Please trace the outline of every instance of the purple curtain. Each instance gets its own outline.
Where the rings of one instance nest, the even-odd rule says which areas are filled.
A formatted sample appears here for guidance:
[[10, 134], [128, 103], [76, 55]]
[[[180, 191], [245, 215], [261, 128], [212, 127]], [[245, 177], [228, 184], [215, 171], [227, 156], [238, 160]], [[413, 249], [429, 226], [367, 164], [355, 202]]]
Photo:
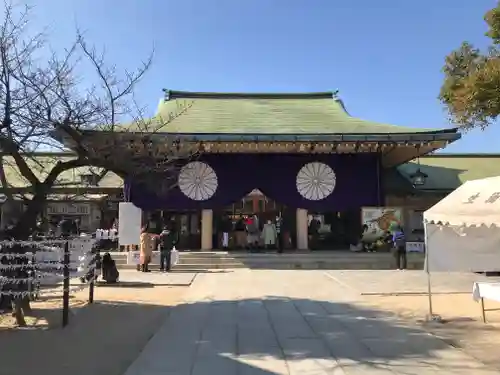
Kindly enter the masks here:
[[[184, 209], [221, 208], [236, 202], [255, 189], [262, 191], [267, 197], [292, 208], [303, 208], [313, 211], [343, 211], [364, 206], [376, 206], [380, 204], [381, 195], [378, 169], [380, 157], [376, 154], [333, 154], [329, 155], [301, 154], [206, 154], [193, 162], [198, 163], [194, 169], [186, 168], [192, 172], [178, 176], [180, 183], [168, 189], [162, 189], [162, 176], [156, 177], [158, 189], [151, 188], [151, 184], [146, 185], [129, 179], [125, 181], [125, 190], [131, 202], [145, 210], [166, 209]], [[193, 180], [202, 173], [205, 177], [205, 182], [201, 184]], [[173, 181], [171, 177], [164, 176], [163, 180]], [[194, 199], [187, 197], [191, 195]]]

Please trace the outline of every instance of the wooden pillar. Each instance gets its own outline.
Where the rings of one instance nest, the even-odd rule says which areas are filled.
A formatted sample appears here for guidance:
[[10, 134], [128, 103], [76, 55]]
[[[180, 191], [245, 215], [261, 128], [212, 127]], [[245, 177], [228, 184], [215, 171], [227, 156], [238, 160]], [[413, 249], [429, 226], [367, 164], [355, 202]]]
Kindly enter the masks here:
[[308, 210], [299, 208], [296, 211], [296, 224], [297, 246], [297, 250], [308, 250]]
[[253, 213], [258, 213], [259, 211], [259, 197], [254, 195], [252, 195], [252, 207]]
[[201, 249], [204, 251], [211, 251], [213, 248], [213, 211], [210, 209], [204, 209], [201, 213]]

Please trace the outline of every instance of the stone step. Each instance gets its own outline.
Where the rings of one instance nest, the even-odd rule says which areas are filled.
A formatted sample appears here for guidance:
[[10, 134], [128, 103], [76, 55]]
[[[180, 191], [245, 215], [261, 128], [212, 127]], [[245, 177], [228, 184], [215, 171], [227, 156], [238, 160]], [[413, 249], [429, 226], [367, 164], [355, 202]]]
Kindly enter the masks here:
[[[248, 266], [252, 269], [273, 269], [277, 270], [281, 269], [286, 270], [286, 269], [319, 270], [317, 269], [326, 270], [383, 270], [394, 269], [394, 265], [390, 263], [347, 263], [343, 264], [337, 263], [285, 263], [279, 264], [265, 264], [257, 265], [259, 264]], [[419, 270], [423, 269], [423, 264], [412, 263], [408, 264], [408, 269], [412, 269]]]
[[[216, 264], [220, 264], [240, 262], [246, 264], [277, 263], [319, 263], [326, 262], [349, 263], [385, 263], [394, 261], [392, 257], [377, 258], [363, 257], [355, 258], [357, 257], [335, 257], [313, 258], [278, 257], [261, 257], [219, 258], [209, 259], [189, 257], [190, 258], [181, 256], [179, 260], [180, 263], [186, 263], [199, 264], [203, 263]], [[414, 258], [410, 258], [408, 262], [423, 262], [423, 259]]]
[[[240, 263], [240, 261], [233, 258], [226, 257], [224, 258], [218, 258], [208, 259], [204, 258], [186, 257], [180, 256], [179, 260], [179, 264], [214, 264], [219, 265], [236, 263]], [[127, 264], [127, 257], [114, 257], [115, 263], [119, 265]]]
[[[308, 259], [302, 260], [292, 259], [288, 260], [284, 259], [272, 259], [274, 260], [266, 259], [216, 259], [207, 261], [202, 259], [186, 259], [181, 257], [179, 260], [179, 264], [189, 264], [212, 265], [216, 265], [221, 266], [231, 264], [239, 264], [251, 266], [254, 265], [277, 264], [327, 264], [331, 263], [340, 264], [366, 264], [364, 263], [380, 264], [393, 263], [392, 259], [377, 260], [369, 259], [359, 259], [355, 260], [351, 259], [324, 259], [318, 260]], [[127, 264], [127, 259], [119, 259], [115, 261], [117, 265]], [[409, 263], [423, 263], [423, 261], [417, 260], [409, 260]]]
[[220, 265], [220, 266], [228, 264], [242, 264], [242, 265], [246, 263], [239, 260], [231, 259], [209, 260], [209, 261], [201, 259], [183, 259], [182, 256], [179, 260], [178, 264], [207, 264]]
[[[262, 269], [297, 269], [312, 270], [316, 269], [331, 270], [377, 270], [394, 269], [394, 264], [387, 262], [385, 263], [381, 262], [355, 263], [351, 262], [347, 263], [331, 262], [319, 262], [297, 263], [283, 262], [281, 263], [263, 263], [245, 264], [239, 263], [217, 264], [190, 264], [188, 263], [178, 264], [172, 268], [175, 270], [199, 270], [222, 269], [235, 269], [239, 268]], [[423, 269], [423, 263], [415, 262], [410, 262], [408, 265], [408, 269]], [[135, 269], [136, 265], [121, 264], [123, 265], [117, 265], [119, 269]], [[151, 264], [150, 269], [158, 269], [159, 265]]]
[[[210, 252], [181, 252], [179, 262], [175, 269], [194, 269], [198, 270], [243, 268], [266, 269], [330, 269], [334, 270], [343, 269], [389, 269], [394, 268], [394, 257], [389, 253], [359, 253], [343, 252], [309, 253], [271, 254]], [[408, 254], [409, 269], [423, 269], [424, 259], [423, 254]], [[127, 257], [125, 253], [118, 253], [113, 256], [119, 268], [134, 269], [135, 265], [127, 265]]]
[[[190, 252], [186, 252], [180, 252], [180, 256], [185, 257], [206, 258], [210, 259], [227, 257], [231, 258], [260, 257], [264, 257], [268, 258], [270, 257], [291, 258], [289, 257], [298, 258], [325, 258], [354, 257], [359, 259], [360, 257], [365, 258], [385, 258], [393, 256], [388, 252], [376, 252], [372, 253], [343, 251], [324, 251], [302, 252], [287, 252], [280, 254], [273, 252], [268, 253], [264, 252], [253, 253], [247, 252], [195, 252], [197, 251]], [[112, 252], [111, 254], [113, 258], [127, 258], [127, 253], [123, 252]], [[409, 253], [407, 257], [422, 258], [425, 256], [420, 253]]]
[[[306, 259], [364, 259], [368, 260], [379, 259], [388, 259], [393, 257], [391, 253], [354, 253], [350, 252], [306, 253], [288, 253], [283, 254], [271, 253], [216, 253], [212, 255], [207, 255], [207, 253], [196, 253], [180, 253], [180, 257], [188, 259], [194, 258], [199, 259], [276, 259], [295, 259], [299, 260]], [[422, 259], [424, 258], [423, 254], [408, 254], [408, 258], [418, 259]]]
[[[218, 265], [210, 264], [178, 264], [172, 267], [172, 270], [177, 271], [185, 271], [183, 272], [192, 271], [199, 271], [215, 269], [230, 269], [245, 268], [245, 266], [236, 262], [235, 264]], [[128, 270], [132, 269], [136, 269], [135, 265], [122, 264], [116, 266], [120, 269]], [[152, 270], [159, 270], [159, 264], [150, 264], [149, 267]]]
[[233, 269], [246, 268], [246, 266], [240, 263], [215, 264], [199, 264], [179, 263], [181, 264], [177, 264], [174, 268], [176, 270], [189, 270], [187, 269], [195, 270], [199, 270], [220, 269]]

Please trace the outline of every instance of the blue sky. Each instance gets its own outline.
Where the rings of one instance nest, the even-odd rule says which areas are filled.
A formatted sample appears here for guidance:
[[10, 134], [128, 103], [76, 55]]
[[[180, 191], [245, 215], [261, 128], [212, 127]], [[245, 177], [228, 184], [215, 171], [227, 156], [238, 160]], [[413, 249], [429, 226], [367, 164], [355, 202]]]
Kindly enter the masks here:
[[[466, 39], [479, 47], [486, 47], [484, 12], [495, 5], [496, 0], [307, 0], [120, 0], [30, 0], [36, 6], [33, 26], [46, 25], [55, 50], [71, 43], [76, 24], [87, 31], [88, 41], [106, 47], [107, 58], [122, 68], [135, 68], [154, 46], [155, 54], [153, 66], [137, 90], [139, 101], [148, 105], [152, 113], [162, 95], [162, 88], [199, 91], [278, 92], [328, 91], [338, 89], [350, 113], [356, 117], [398, 125], [439, 128], [452, 126], [437, 98], [442, 79], [441, 68], [446, 54]], [[500, 124], [485, 131], [474, 131], [464, 135], [463, 140], [447, 148], [447, 152], [499, 152]]]

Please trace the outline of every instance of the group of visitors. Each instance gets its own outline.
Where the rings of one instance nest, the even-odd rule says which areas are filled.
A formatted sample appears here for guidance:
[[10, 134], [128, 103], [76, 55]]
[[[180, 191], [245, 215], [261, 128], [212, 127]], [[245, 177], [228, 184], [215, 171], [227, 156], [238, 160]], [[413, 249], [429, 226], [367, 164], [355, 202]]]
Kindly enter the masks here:
[[159, 246], [160, 250], [160, 271], [167, 272], [171, 270], [171, 261], [172, 251], [178, 241], [178, 232], [176, 228], [175, 222], [171, 221], [163, 226], [159, 235], [157, 232], [157, 228], [151, 228], [147, 225], [142, 228], [140, 239], [140, 258], [138, 268], [139, 271], [144, 272], [150, 272], [149, 265], [151, 263], [153, 251]]
[[222, 233], [221, 240], [222, 249], [228, 249], [230, 246], [230, 237], [233, 236], [233, 246], [237, 248], [243, 248], [252, 251], [257, 251], [261, 249], [276, 249], [279, 253], [283, 252], [282, 218], [278, 215], [274, 220], [268, 219], [262, 226], [257, 215], [253, 214], [239, 217], [234, 223], [229, 216], [224, 217], [221, 223], [220, 229]]

